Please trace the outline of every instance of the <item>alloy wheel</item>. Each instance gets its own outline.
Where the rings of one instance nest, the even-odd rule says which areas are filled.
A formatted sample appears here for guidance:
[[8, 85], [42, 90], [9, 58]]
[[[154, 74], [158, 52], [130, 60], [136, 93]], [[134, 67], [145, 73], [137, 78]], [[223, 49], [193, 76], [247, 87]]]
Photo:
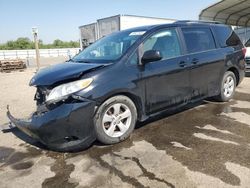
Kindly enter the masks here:
[[223, 92], [225, 96], [226, 97], [228, 98], [229, 97], [233, 94], [235, 85], [234, 80], [234, 78], [233, 77], [229, 75], [225, 80], [224, 83], [223, 88]]
[[120, 103], [115, 103], [108, 108], [104, 114], [102, 120], [102, 125], [105, 133], [109, 136], [114, 138], [115, 137], [119, 137], [126, 133], [126, 132], [129, 128], [131, 124], [132, 114], [130, 110], [127, 105]]

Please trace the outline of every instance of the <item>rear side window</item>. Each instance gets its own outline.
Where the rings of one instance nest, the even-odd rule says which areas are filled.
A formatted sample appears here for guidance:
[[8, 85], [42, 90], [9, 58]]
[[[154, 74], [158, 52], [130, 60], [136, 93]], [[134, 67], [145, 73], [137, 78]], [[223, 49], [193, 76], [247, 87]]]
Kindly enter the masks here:
[[216, 37], [219, 43], [220, 47], [224, 47], [233, 46], [242, 45], [242, 44], [239, 38], [235, 32], [228, 26], [215, 26], [213, 30], [214, 30]]
[[210, 50], [215, 49], [216, 47], [212, 33], [210, 29], [208, 28], [182, 28], [182, 30], [184, 37], [188, 53], [193, 53]]

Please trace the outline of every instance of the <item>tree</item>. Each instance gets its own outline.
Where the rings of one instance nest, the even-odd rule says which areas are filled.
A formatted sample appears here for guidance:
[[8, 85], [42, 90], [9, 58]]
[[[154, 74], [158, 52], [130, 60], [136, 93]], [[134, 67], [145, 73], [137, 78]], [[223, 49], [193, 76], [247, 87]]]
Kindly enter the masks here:
[[54, 39], [53, 46], [58, 47], [59, 47], [59, 48], [64, 46], [64, 42], [58, 39], [56, 39], [55, 41]]
[[18, 38], [15, 42], [15, 47], [18, 49], [28, 49], [32, 48], [32, 43], [30, 39], [29, 38], [25, 38], [21, 37], [23, 38]]
[[[27, 49], [34, 49], [34, 42], [29, 39], [30, 38], [25, 37], [21, 37], [14, 41], [8, 41], [4, 44], [0, 44], [0, 50], [10, 50]], [[65, 42], [59, 39], [55, 39], [52, 44], [44, 44], [42, 40], [39, 40], [39, 47], [40, 49], [53, 48], [79, 48], [79, 42], [75, 41], [73, 41]]]
[[16, 48], [15, 47], [15, 42], [13, 41], [8, 41], [5, 47], [7, 50], [10, 49]]

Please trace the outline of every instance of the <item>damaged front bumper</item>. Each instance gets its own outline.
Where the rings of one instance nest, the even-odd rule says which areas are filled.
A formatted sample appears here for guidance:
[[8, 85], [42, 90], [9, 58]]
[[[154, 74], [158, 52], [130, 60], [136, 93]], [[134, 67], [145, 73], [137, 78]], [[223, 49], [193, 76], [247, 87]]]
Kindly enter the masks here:
[[63, 103], [51, 110], [39, 114], [35, 112], [28, 120], [17, 119], [11, 115], [11, 114], [8, 108], [7, 115], [11, 122], [13, 124], [19, 129], [26, 134], [39, 141], [45, 145], [52, 149], [68, 151], [66, 150], [74, 150], [75, 148], [82, 147], [80, 148], [88, 147], [96, 139], [94, 131], [93, 120], [95, 109], [95, 101], [85, 100], [72, 103]]

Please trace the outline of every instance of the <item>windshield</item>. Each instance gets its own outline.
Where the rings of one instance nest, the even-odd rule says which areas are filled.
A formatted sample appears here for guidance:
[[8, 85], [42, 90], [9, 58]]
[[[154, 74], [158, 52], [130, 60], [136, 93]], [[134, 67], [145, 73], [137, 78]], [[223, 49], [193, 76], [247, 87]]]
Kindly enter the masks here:
[[110, 35], [99, 40], [88, 47], [81, 52], [73, 58], [73, 61], [82, 61], [86, 60], [86, 62], [100, 60], [113, 61], [118, 59], [127, 51], [129, 47], [131, 47], [138, 38], [146, 32], [144, 31], [125, 31], [121, 32], [118, 32]]

